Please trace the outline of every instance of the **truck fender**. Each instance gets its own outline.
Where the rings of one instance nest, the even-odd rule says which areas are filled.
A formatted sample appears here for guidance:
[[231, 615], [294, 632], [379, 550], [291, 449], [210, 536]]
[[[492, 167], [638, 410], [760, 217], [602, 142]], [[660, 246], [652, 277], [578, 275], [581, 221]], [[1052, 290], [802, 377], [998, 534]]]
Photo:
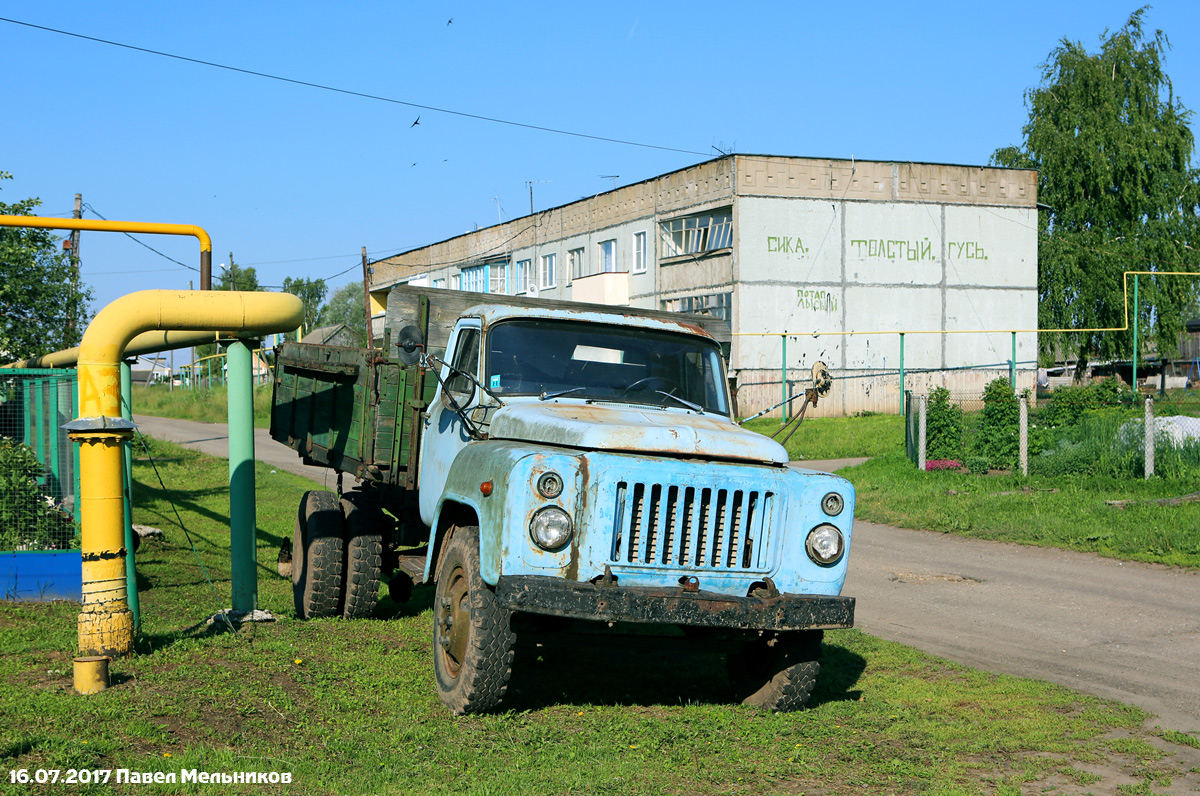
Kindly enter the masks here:
[[458, 527], [477, 526], [479, 523], [477, 507], [454, 499], [443, 498], [439, 505], [438, 510], [430, 529], [424, 574], [422, 582], [427, 583], [431, 582], [437, 570], [437, 562], [445, 542], [452, 530]]

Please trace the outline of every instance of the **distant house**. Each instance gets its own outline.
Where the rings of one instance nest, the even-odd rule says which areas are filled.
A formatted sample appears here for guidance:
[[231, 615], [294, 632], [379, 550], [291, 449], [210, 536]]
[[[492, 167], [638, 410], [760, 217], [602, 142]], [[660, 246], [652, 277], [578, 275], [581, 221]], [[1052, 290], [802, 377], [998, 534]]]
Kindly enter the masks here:
[[345, 324], [337, 324], [329, 326], [319, 327], [312, 330], [303, 337], [301, 342], [314, 344], [349, 347], [359, 347], [362, 343], [360, 337]]

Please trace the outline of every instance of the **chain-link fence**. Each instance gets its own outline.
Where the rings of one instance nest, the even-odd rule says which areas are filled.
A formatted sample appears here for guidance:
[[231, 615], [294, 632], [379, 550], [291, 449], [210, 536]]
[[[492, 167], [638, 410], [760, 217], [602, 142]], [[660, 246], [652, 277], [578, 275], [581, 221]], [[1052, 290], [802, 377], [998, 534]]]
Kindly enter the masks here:
[[1035, 475], [1087, 475], [1134, 479], [1154, 475], [1169, 478], [1200, 477], [1200, 391], [1170, 393], [1165, 396], [1134, 396], [1111, 380], [1083, 386], [1062, 386], [1040, 397], [1015, 395], [1007, 380], [999, 379], [989, 384], [981, 394], [955, 394], [943, 389], [906, 397], [906, 450], [911, 461], [927, 470], [952, 469], [972, 472], [1009, 471]]
[[72, 370], [0, 370], [0, 551], [60, 550], [78, 547], [77, 475], [78, 469], [77, 455], [62, 425], [74, 418], [77, 401], [76, 371]]

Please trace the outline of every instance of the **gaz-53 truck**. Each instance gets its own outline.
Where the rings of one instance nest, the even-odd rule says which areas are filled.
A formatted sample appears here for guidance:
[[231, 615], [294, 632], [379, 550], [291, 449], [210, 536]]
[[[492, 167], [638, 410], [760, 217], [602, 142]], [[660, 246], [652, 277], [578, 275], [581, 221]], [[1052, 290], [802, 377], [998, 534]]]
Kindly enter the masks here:
[[[300, 502], [293, 543], [292, 580], [297, 617], [370, 617], [384, 578], [393, 599], [404, 600], [414, 584], [433, 583], [433, 668], [441, 700], [455, 713], [483, 712], [501, 705], [512, 670], [517, 638], [616, 644], [634, 637], [724, 651], [735, 699], [781, 712], [803, 707], [816, 683], [823, 630], [852, 627], [854, 599], [840, 595], [847, 568], [855, 494], [850, 482], [830, 474], [791, 468], [784, 447], [735, 423], [721, 339], [728, 343], [729, 329], [718, 318], [403, 286], [389, 293], [382, 347], [362, 349], [287, 342], [277, 353], [271, 432], [305, 459], [336, 470], [338, 491], [307, 491]], [[342, 473], [357, 480], [343, 489]]]

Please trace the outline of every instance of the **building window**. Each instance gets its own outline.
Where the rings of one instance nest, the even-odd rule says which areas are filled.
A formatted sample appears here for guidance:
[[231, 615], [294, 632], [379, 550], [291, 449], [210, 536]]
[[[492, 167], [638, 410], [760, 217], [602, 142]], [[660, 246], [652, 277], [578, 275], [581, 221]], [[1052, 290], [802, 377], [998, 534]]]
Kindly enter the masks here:
[[634, 233], [633, 240], [633, 263], [632, 272], [637, 273], [645, 272], [647, 268], [647, 233], [644, 231]]
[[445, 289], [446, 279], [444, 278], [437, 278], [433, 280], [433, 287], [439, 289]]
[[732, 325], [732, 292], [692, 296], [665, 300], [661, 302], [661, 309], [672, 312], [681, 312], [712, 316], [720, 318]]
[[452, 277], [452, 289], [457, 290], [461, 290], [461, 274], [454, 274]]
[[508, 279], [509, 267], [507, 262], [493, 263], [488, 266], [489, 280], [489, 287], [488, 292], [495, 294], [507, 294], [509, 291]]
[[616, 239], [599, 242], [598, 249], [599, 273], [612, 273], [617, 271], [616, 244]]
[[487, 265], [481, 265], [462, 269], [460, 276], [460, 289], [464, 291], [471, 292], [484, 293], [488, 292], [487, 271]]
[[556, 255], [552, 253], [551, 254], [543, 255], [541, 259], [540, 280], [540, 287], [543, 289], [556, 287]]
[[585, 250], [581, 248], [569, 250], [568, 255], [568, 261], [571, 278], [574, 279], [589, 275], [587, 274], [585, 266]]
[[667, 258], [685, 255], [693, 255], [731, 247], [732, 243], [732, 211], [729, 207], [716, 211], [673, 219], [660, 223], [663, 258]]
[[531, 260], [526, 259], [516, 261], [514, 272], [513, 292], [517, 294], [524, 294], [528, 288], [531, 271]]

